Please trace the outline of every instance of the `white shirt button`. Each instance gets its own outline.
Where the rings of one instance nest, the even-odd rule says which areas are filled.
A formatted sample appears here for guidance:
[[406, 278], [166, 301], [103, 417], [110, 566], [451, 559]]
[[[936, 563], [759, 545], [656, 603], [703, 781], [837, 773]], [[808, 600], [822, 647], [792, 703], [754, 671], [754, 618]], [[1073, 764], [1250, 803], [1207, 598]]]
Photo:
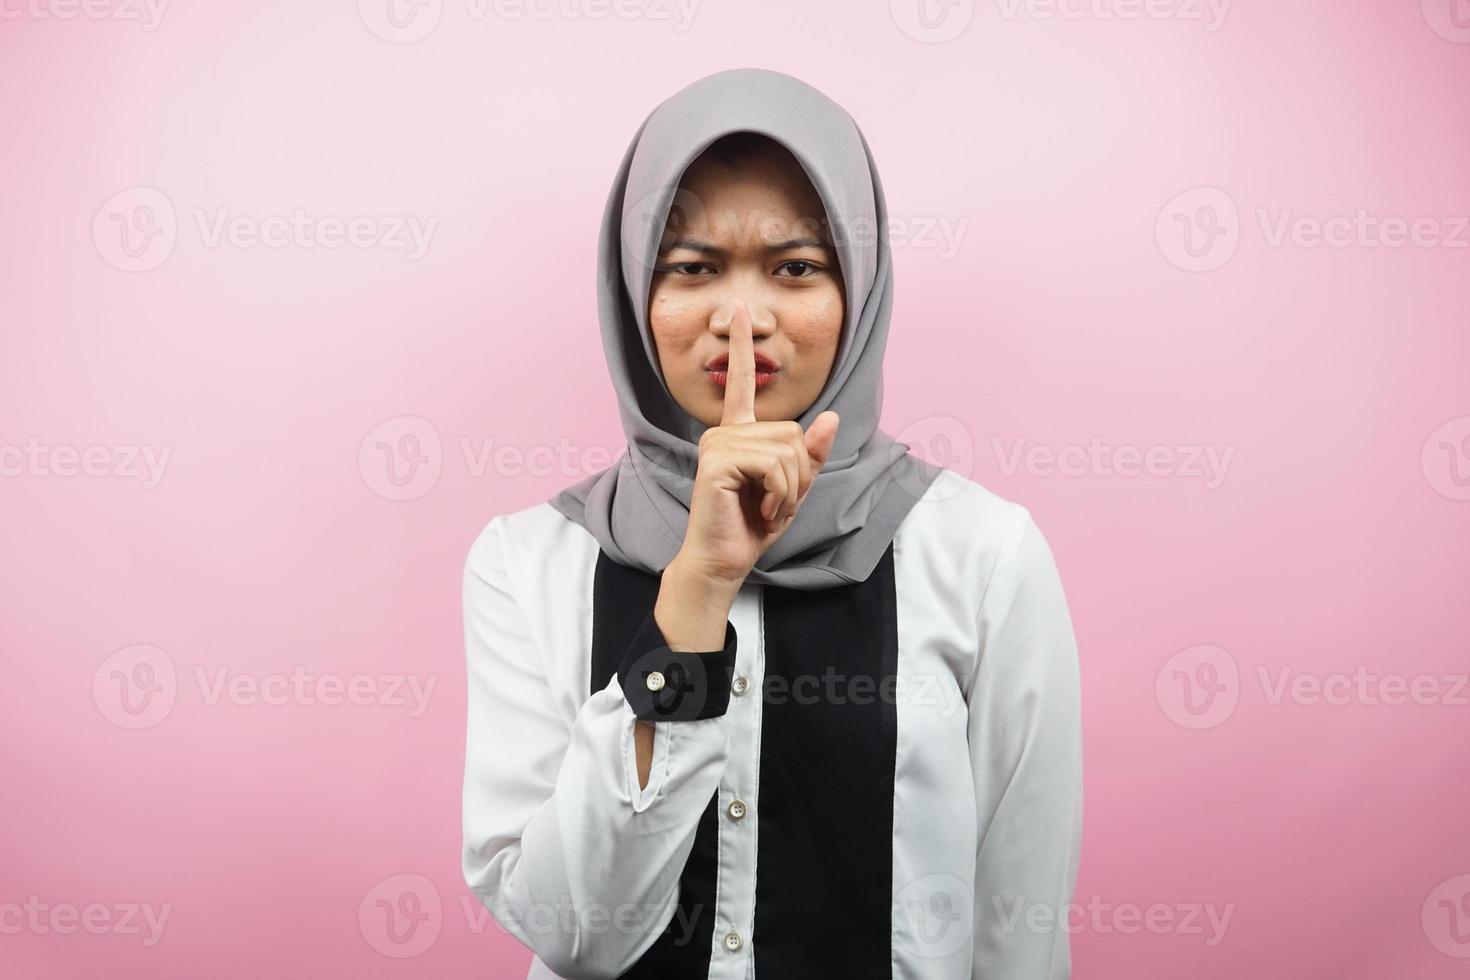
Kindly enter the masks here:
[[743, 801], [737, 798], [731, 801], [727, 808], [727, 812], [732, 819], [737, 821], [742, 819], [747, 814], [747, 806]]
[[648, 676], [646, 682], [647, 689], [655, 692], [661, 690], [665, 684], [665, 679], [662, 673], [658, 671], [652, 671]]
[[742, 696], [747, 693], [749, 686], [749, 681], [747, 677], [742, 674], [734, 678], [732, 685], [732, 690], [735, 696]]
[[737, 951], [741, 948], [743, 942], [741, 936], [736, 932], [732, 931], [726, 934], [723, 941], [726, 949], [732, 952]]

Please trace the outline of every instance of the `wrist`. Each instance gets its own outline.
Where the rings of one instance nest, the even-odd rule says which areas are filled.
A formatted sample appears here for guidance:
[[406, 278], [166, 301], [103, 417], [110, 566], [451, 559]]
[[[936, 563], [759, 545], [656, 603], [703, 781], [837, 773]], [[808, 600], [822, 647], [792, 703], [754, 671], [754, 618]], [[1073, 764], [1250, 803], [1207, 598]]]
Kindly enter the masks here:
[[725, 627], [740, 583], [720, 580], [691, 569], [676, 557], [663, 572], [654, 611], [655, 621], [664, 635], [671, 649], [704, 652], [721, 650], [725, 643]]
[[698, 559], [690, 557], [686, 551], [680, 551], [662, 573], [662, 583], [676, 589], [686, 598], [701, 606], [719, 610], [726, 615], [745, 578], [731, 578], [709, 570]]

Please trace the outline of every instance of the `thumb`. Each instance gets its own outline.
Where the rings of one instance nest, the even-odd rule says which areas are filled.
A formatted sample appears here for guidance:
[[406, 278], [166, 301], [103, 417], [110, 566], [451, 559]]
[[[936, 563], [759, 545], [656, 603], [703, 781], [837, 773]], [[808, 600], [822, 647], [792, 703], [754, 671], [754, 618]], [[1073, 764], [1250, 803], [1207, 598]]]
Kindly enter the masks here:
[[822, 468], [830, 456], [840, 424], [840, 416], [834, 411], [828, 410], [820, 414], [812, 423], [805, 434], [805, 445], [813, 463], [813, 475]]

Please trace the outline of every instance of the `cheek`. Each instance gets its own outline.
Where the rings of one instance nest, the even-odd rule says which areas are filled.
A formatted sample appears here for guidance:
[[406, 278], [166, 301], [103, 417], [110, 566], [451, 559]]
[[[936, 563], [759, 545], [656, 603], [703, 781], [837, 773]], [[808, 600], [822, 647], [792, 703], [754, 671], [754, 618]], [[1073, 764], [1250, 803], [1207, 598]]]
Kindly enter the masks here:
[[649, 320], [650, 328], [661, 359], [688, 349], [703, 329], [703, 323], [698, 312], [691, 304], [681, 301], [677, 296], [655, 293], [650, 301]]
[[832, 358], [835, 354], [843, 327], [844, 303], [841, 294], [835, 288], [805, 302], [798, 314], [789, 320], [793, 342], [808, 355]]

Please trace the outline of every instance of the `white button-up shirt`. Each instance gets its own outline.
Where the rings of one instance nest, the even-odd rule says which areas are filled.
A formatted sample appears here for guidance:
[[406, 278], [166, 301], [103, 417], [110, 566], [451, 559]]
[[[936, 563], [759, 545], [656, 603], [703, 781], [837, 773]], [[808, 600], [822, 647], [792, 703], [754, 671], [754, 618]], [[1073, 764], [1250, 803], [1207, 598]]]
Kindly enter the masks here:
[[[1027, 510], [946, 469], [905, 517], [892, 540], [890, 632], [896, 639], [887, 754], [839, 760], [830, 744], [776, 744], [776, 696], [796, 697], [797, 685], [768, 685], [768, 589], [746, 581], [729, 612], [735, 654], [728, 673], [711, 671], [710, 683], [728, 684], [728, 704], [712, 717], [656, 722], [648, 785], [639, 787], [634, 739], [635, 711], [616, 674], [590, 693], [598, 542], [546, 503], [494, 517], [473, 543], [465, 565], [464, 606], [468, 680], [468, 738], [463, 797], [463, 872], [468, 885], [508, 931], [536, 954], [528, 978], [623, 976], [668, 931], [702, 943], [694, 976], [746, 980], [793, 975], [775, 935], [801, 935], [811, 915], [810, 951], [876, 949], [864, 975], [942, 980], [1056, 980], [1070, 976], [1068, 911], [1078, 868], [1082, 822], [1082, 758], [1078, 655], [1068, 609], [1050, 548]], [[774, 835], [804, 830], [800, 815], [809, 803], [839, 840], [845, 812], [867, 835], [828, 854], [805, 837], [796, 858]], [[883, 921], [823, 918], [863, 892], [867, 884], [813, 893], [846, 870], [821, 871], [849, 860], [886, 894], [862, 896]], [[693, 861], [708, 862], [711, 905], [702, 930], [690, 930], [680, 876]], [[763, 788], [771, 829], [761, 827]], [[815, 710], [831, 710], [831, 687]], [[760, 923], [772, 939], [764, 959]], [[635, 682], [656, 689], [648, 669]], [[859, 701], [857, 685], [836, 694]], [[706, 848], [694, 847], [703, 820]]]

